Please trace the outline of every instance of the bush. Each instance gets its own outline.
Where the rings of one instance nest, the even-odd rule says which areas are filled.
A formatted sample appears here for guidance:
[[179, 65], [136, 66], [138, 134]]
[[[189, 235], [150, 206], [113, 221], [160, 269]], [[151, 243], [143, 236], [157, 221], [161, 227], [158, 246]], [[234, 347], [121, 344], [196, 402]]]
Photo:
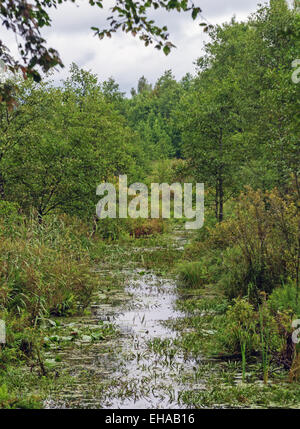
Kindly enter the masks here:
[[0, 234], [5, 234], [10, 236], [14, 236], [19, 226], [23, 219], [22, 218], [18, 204], [16, 203], [5, 201], [0, 201], [0, 217], [1, 221], [0, 226]]
[[130, 235], [136, 238], [151, 236], [162, 234], [165, 230], [165, 224], [162, 219], [143, 219], [139, 218], [137, 219], [128, 219], [127, 227]]
[[5, 383], [0, 386], [0, 409], [42, 409], [42, 403], [41, 399], [32, 395], [22, 398], [18, 398], [16, 394], [10, 393]]
[[126, 229], [125, 225], [126, 225], [124, 220], [116, 219], [106, 218], [97, 221], [97, 228], [96, 226], [97, 236], [99, 237], [106, 240], [116, 240], [120, 238], [121, 236], [125, 234]]
[[228, 307], [226, 314], [222, 317], [220, 327], [216, 336], [217, 349], [218, 348], [224, 352], [240, 355], [241, 351], [241, 347], [243, 343], [246, 345], [246, 354], [250, 354], [258, 348], [259, 342], [259, 337], [256, 330], [257, 326], [257, 315], [253, 306], [245, 299], [236, 298], [233, 302], [233, 304]]
[[292, 282], [281, 285], [283, 286], [274, 289], [272, 293], [269, 297], [269, 304], [273, 311], [286, 311], [291, 310], [297, 317], [300, 316], [300, 302], [296, 303], [296, 297], [297, 293], [295, 284], [294, 285]]
[[248, 295], [254, 303], [258, 304], [261, 290], [271, 294], [273, 289], [290, 279], [294, 282], [299, 275], [299, 266], [298, 262], [299, 254], [299, 237], [300, 213], [293, 198], [294, 193], [286, 194], [283, 198], [276, 189], [265, 193], [248, 188], [246, 193], [241, 194], [235, 204], [234, 215], [213, 227], [207, 226], [204, 238], [201, 242], [197, 242], [187, 250], [186, 255], [194, 256], [196, 247], [197, 253], [205, 257], [209, 261], [208, 265], [211, 279], [223, 289], [227, 297], [231, 298]]
[[165, 224], [162, 219], [146, 219], [142, 218], [132, 219], [131, 218], [125, 219], [114, 219], [107, 218], [97, 221], [97, 236], [103, 239], [112, 240], [116, 240], [128, 236], [126, 237], [132, 236], [130, 237], [138, 238], [158, 235], [163, 233], [166, 229]]
[[246, 355], [267, 353], [270, 356], [277, 357], [284, 348], [286, 341], [285, 335], [281, 330], [281, 325], [283, 318], [277, 319], [265, 300], [258, 310], [245, 298], [236, 298], [229, 307], [225, 315], [220, 317], [218, 331], [216, 335], [215, 347], [220, 354], [228, 353], [234, 355], [240, 356], [244, 344]]
[[208, 280], [208, 276], [207, 269], [203, 262], [198, 261], [196, 262], [189, 262], [183, 263], [178, 266], [177, 271], [179, 275], [179, 278], [183, 285], [187, 287], [194, 288], [202, 287], [206, 284]]

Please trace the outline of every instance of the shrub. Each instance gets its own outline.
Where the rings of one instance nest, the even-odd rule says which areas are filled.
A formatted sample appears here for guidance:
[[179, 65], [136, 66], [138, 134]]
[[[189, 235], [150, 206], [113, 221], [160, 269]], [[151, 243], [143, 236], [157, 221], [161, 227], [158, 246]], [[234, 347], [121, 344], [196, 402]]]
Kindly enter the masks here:
[[116, 240], [123, 237], [129, 236], [137, 238], [152, 236], [163, 233], [166, 229], [165, 224], [162, 219], [146, 219], [142, 218], [132, 219], [131, 218], [125, 219], [114, 219], [107, 218], [97, 221], [97, 236], [103, 239], [112, 240]]
[[0, 234], [5, 234], [11, 236], [15, 235], [19, 225], [22, 221], [22, 215], [21, 217], [18, 204], [16, 203], [5, 201], [0, 201], [0, 217], [1, 221], [0, 226]]
[[[210, 258], [212, 262], [209, 269], [213, 282], [219, 284], [229, 298], [249, 295], [252, 301], [258, 304], [260, 291], [271, 293], [273, 289], [279, 286], [289, 278], [295, 281], [299, 276], [299, 262], [300, 213], [293, 198], [293, 194], [282, 197], [276, 189], [265, 193], [248, 188], [246, 192], [240, 195], [236, 203], [234, 215], [213, 227], [207, 227], [206, 236], [202, 242], [197, 243], [197, 252]], [[193, 254], [193, 249], [188, 249], [189, 254]]]
[[259, 337], [256, 330], [258, 320], [257, 319], [257, 315], [253, 306], [245, 299], [238, 298], [233, 301], [233, 304], [229, 306], [227, 311], [221, 320], [222, 321], [216, 337], [217, 348], [223, 352], [240, 355], [242, 345], [245, 344], [245, 350], [247, 355], [253, 353], [253, 351], [257, 350], [259, 342]]
[[19, 398], [18, 396], [13, 393], [10, 393], [6, 384], [0, 384], [0, 409], [42, 409], [42, 403], [41, 399], [32, 395], [28, 395], [23, 398]]
[[187, 262], [183, 263], [178, 266], [177, 271], [179, 275], [179, 279], [184, 286], [192, 288], [203, 287], [208, 281], [208, 275], [206, 266], [200, 261], [195, 262]]
[[272, 294], [269, 297], [269, 304], [273, 311], [286, 311], [291, 310], [296, 316], [300, 316], [300, 303], [296, 304], [296, 297], [297, 293], [295, 283], [289, 282], [273, 290]]
[[165, 230], [165, 224], [162, 219], [143, 219], [140, 218], [136, 219], [128, 219], [128, 226], [129, 234], [134, 237], [137, 238], [148, 236], [154, 236], [152, 235], [162, 234]]
[[98, 237], [99, 237], [106, 240], [116, 240], [120, 238], [125, 232], [125, 222], [124, 220], [116, 219], [106, 218], [97, 221], [96, 232]]

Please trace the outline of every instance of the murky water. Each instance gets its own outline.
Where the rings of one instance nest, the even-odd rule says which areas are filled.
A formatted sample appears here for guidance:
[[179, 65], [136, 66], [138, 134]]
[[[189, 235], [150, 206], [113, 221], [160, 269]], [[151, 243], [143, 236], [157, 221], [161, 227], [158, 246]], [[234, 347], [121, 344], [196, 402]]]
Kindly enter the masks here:
[[[92, 306], [93, 317], [74, 322], [81, 324], [86, 324], [91, 328], [100, 321], [114, 323], [120, 332], [120, 336], [116, 340], [94, 344], [74, 350], [68, 350], [62, 353], [63, 363], [70, 367], [70, 373], [75, 380], [71, 387], [66, 386], [63, 392], [59, 392], [45, 403], [46, 408], [61, 407], [108, 408], [180, 408], [180, 392], [187, 388], [196, 388], [195, 381], [191, 375], [189, 385], [182, 385], [182, 373], [193, 375], [197, 363], [193, 359], [186, 360], [182, 354], [172, 344], [178, 334], [168, 326], [168, 321], [183, 317], [183, 314], [175, 310], [176, 294], [176, 285], [174, 280], [161, 278], [151, 272], [135, 270], [126, 273], [127, 278], [125, 291], [114, 295], [114, 305], [110, 302]], [[167, 347], [160, 347], [162, 340], [168, 343]], [[99, 272], [99, 276], [106, 273]]]
[[[116, 316], [115, 322], [123, 334], [122, 344], [124, 353], [132, 356], [132, 360], [127, 360], [125, 365], [116, 376], [127, 385], [131, 386], [132, 393], [127, 396], [122, 394], [122, 390], [112, 389], [111, 394], [106, 403], [107, 408], [180, 408], [179, 395], [182, 387], [179, 382], [179, 377], [183, 371], [192, 370], [194, 361], [185, 361], [183, 356], [176, 351], [173, 355], [172, 341], [176, 336], [176, 332], [169, 328], [165, 322], [184, 316], [174, 309], [176, 298], [174, 281], [159, 278], [152, 273], [142, 275], [139, 279], [130, 281], [126, 290], [132, 297], [132, 301], [128, 309]], [[156, 352], [149, 348], [149, 343], [156, 339], [169, 340], [169, 352]]]

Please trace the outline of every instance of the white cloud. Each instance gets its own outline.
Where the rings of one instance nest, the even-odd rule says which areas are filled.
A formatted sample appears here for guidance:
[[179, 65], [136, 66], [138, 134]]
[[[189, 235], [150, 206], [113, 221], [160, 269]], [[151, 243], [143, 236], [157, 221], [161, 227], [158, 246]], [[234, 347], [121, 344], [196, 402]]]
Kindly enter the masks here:
[[[119, 82], [122, 90], [129, 91], [132, 86], [136, 86], [138, 78], [144, 74], [153, 83], [166, 69], [171, 69], [178, 79], [188, 72], [194, 73], [193, 62], [200, 56], [204, 41], [207, 40], [207, 36], [197, 22], [192, 21], [190, 15], [176, 12], [172, 13], [156, 11], [153, 15], [159, 23], [167, 24], [170, 32], [170, 39], [177, 47], [167, 57], [152, 47], [145, 47], [139, 39], [123, 33], [116, 34], [110, 39], [98, 40], [90, 29], [90, 26], [107, 27], [106, 18], [109, 14], [108, 6], [102, 10], [96, 7], [90, 7], [85, 0], [79, 0], [79, 7], [71, 3], [59, 5], [57, 10], [51, 8], [52, 27], [43, 31], [49, 46], [54, 47], [59, 51], [65, 65], [65, 69], [56, 71], [54, 75], [55, 81], [66, 78], [69, 66], [73, 62], [86, 69], [90, 69], [99, 76], [99, 80], [104, 80], [112, 76]], [[199, 0], [203, 16], [213, 24], [229, 21], [234, 14], [238, 20], [244, 19], [252, 12], [256, 10], [258, 0], [228, 0], [224, 2], [217, 0]], [[0, 38], [12, 48], [12, 52], [15, 53], [15, 42], [12, 36], [7, 37], [7, 33], [4, 29], [0, 29]], [[110, 0], [108, 5], [113, 2]]]

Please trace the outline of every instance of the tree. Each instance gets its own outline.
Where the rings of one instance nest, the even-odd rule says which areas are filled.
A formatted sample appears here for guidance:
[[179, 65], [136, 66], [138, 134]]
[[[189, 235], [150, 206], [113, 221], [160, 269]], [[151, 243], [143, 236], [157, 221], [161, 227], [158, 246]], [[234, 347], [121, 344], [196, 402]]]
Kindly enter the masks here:
[[152, 86], [147, 80], [144, 75], [139, 79], [137, 87], [137, 92], [138, 94], [142, 94], [144, 92], [150, 92], [152, 90]]
[[150, 159], [155, 160], [165, 157], [180, 156], [180, 133], [175, 119], [172, 114], [177, 105], [184, 90], [184, 85], [176, 81], [171, 70], [168, 70], [158, 79], [153, 88], [144, 76], [139, 79], [137, 90], [132, 92], [133, 97], [128, 103], [126, 114], [130, 125], [139, 132], [142, 137], [145, 152], [149, 154]]
[[[0, 57], [13, 73], [18, 70], [22, 71], [24, 77], [31, 76], [38, 82], [41, 78], [39, 68], [45, 72], [57, 65], [64, 66], [59, 54], [55, 49], [47, 47], [46, 40], [41, 36], [40, 29], [51, 26], [51, 20], [48, 12], [49, 8], [57, 8], [67, 0], [35, 0], [31, 2], [24, 0], [3, 0], [0, 4], [0, 18], [4, 26], [10, 31], [19, 36], [18, 49], [22, 59], [21, 63], [10, 54], [6, 45], [0, 40]], [[109, 23], [109, 29], [100, 29], [96, 27], [91, 27], [95, 34], [101, 39], [105, 36], [109, 37], [119, 29], [134, 36], [138, 35], [146, 46], [154, 42], [157, 49], [163, 49], [164, 53], [168, 54], [174, 45], [168, 40], [169, 36], [167, 26], [158, 27], [148, 15], [153, 10], [160, 8], [168, 11], [175, 10], [179, 12], [191, 11], [192, 18], [196, 19], [201, 9], [188, 0], [181, 1], [177, 0], [144, 0], [140, 1], [126, 0], [115, 0], [111, 10], [111, 15], [107, 19]], [[103, 8], [103, 0], [88, 0], [91, 7]], [[2, 88], [1, 97], [8, 96], [6, 88]], [[74, 4], [76, 0], [71, 0]]]
[[222, 82], [205, 74], [197, 79], [192, 93], [181, 101], [178, 116], [182, 129], [183, 151], [194, 177], [199, 181], [203, 182], [213, 189], [216, 220], [222, 222], [224, 215], [224, 202], [235, 192], [237, 185], [237, 177], [242, 161], [242, 149], [239, 137], [239, 122], [235, 110], [234, 97], [226, 79]]
[[274, 173], [274, 184], [284, 191], [290, 180], [291, 174], [299, 181], [300, 150], [299, 141], [299, 110], [300, 86], [293, 83], [291, 78], [292, 72], [292, 61], [299, 56], [300, 40], [294, 36], [299, 30], [299, 23], [300, 13], [295, 9], [289, 9], [285, 0], [272, 0], [269, 7], [261, 7], [254, 16], [253, 23], [256, 33], [257, 42], [255, 46], [257, 63], [257, 68], [263, 69], [259, 86], [258, 111], [255, 127], [259, 139], [264, 142], [264, 159], [270, 159]]
[[172, 114], [177, 107], [179, 101], [184, 91], [184, 85], [178, 83], [172, 73], [172, 70], [167, 70], [157, 81], [154, 88], [155, 100], [155, 108], [163, 120], [165, 132], [169, 137], [171, 144], [170, 155], [180, 157], [181, 155], [181, 138], [178, 125]]
[[[111, 104], [106, 102], [99, 83], [95, 80], [95, 76], [73, 65], [70, 78], [65, 82], [63, 88], [55, 88], [48, 84], [38, 84], [29, 89], [29, 94], [23, 106], [23, 111], [27, 118], [34, 118], [22, 141], [18, 142], [3, 160], [6, 196], [10, 200], [17, 201], [24, 210], [28, 210], [32, 207], [36, 208], [40, 220], [51, 211], [58, 211], [90, 217], [97, 201], [96, 186], [103, 181], [108, 181], [121, 174], [135, 175], [135, 163], [138, 153], [135, 149], [136, 135], [126, 126], [124, 118], [117, 112]], [[136, 160], [141, 166], [143, 162]]]
[[117, 105], [121, 104], [124, 99], [125, 93], [121, 91], [119, 85], [111, 76], [108, 80], [103, 82], [102, 85], [102, 91], [107, 101], [113, 103]]
[[3, 173], [3, 162], [5, 158], [14, 149], [16, 145], [22, 145], [27, 139], [27, 137], [30, 133], [30, 129], [32, 122], [34, 122], [36, 118], [36, 114], [31, 111], [32, 99], [29, 102], [29, 89], [31, 85], [30, 81], [24, 82], [14, 80], [11, 84], [11, 88], [14, 88], [17, 82], [18, 87], [18, 91], [13, 93], [17, 101], [18, 107], [17, 109], [15, 103], [11, 104], [8, 102], [0, 102], [0, 198], [5, 199], [5, 181]]
[[299, 11], [289, 8], [284, 0], [272, 0], [269, 6], [261, 6], [246, 23], [236, 23], [233, 19], [230, 23], [214, 27], [209, 33], [212, 39], [205, 45], [205, 55], [198, 60], [198, 75], [194, 83], [183, 96], [177, 114], [177, 122], [182, 128], [183, 151], [189, 162], [191, 170], [197, 178], [204, 181], [214, 189], [217, 220], [222, 220], [224, 197], [241, 190], [243, 186], [250, 183], [255, 188], [270, 189], [277, 185], [283, 195], [289, 185], [291, 173], [299, 184], [300, 147], [299, 142], [299, 92], [300, 86], [293, 83], [291, 77], [293, 70], [291, 66], [299, 51], [299, 40], [296, 36], [299, 26]]
[[249, 155], [249, 149], [245, 143], [243, 132], [243, 118], [240, 113], [239, 88], [235, 84], [233, 72], [239, 51], [243, 47], [244, 29], [244, 24], [238, 24], [233, 21], [229, 24], [215, 27], [210, 33], [212, 41], [205, 46], [206, 54], [198, 60], [198, 75], [183, 95], [177, 109], [174, 113], [174, 118], [181, 130], [182, 148], [184, 157], [188, 160], [190, 170], [196, 180], [206, 183], [211, 189], [213, 194], [216, 219], [221, 222], [224, 216], [224, 202], [241, 189], [241, 170]]

